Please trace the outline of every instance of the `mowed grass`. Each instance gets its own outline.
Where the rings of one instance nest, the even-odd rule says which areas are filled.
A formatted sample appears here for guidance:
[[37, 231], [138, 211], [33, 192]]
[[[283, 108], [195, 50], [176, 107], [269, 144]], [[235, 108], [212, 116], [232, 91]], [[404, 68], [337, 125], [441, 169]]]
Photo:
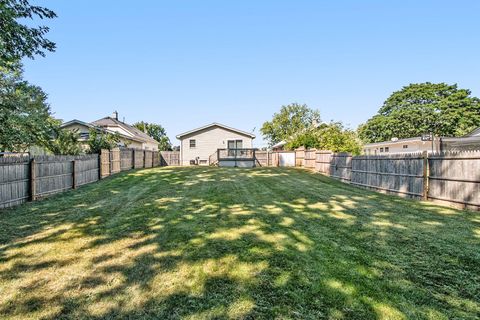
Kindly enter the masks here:
[[397, 198], [352, 187], [305, 170], [274, 168], [241, 169], [229, 168], [173, 168], [166, 167], [123, 173], [103, 181], [42, 201], [0, 212], [0, 319], [114, 318], [191, 319], [233, 318], [238, 319], [477, 319], [480, 313], [480, 214]]

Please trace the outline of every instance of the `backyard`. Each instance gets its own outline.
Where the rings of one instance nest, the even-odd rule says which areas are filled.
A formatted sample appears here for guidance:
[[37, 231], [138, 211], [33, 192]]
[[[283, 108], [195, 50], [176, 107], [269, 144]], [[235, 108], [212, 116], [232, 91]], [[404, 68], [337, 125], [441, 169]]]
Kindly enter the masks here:
[[23, 205], [13, 209], [0, 211], [0, 318], [24, 319], [79, 318], [99, 319], [108, 318], [208, 319], [213, 318], [280, 319], [408, 319], [476, 319], [480, 313], [480, 213], [453, 209], [376, 193], [350, 186], [304, 169], [268, 168], [247, 169], [191, 167], [163, 167], [121, 173], [116, 176], [46, 200]]

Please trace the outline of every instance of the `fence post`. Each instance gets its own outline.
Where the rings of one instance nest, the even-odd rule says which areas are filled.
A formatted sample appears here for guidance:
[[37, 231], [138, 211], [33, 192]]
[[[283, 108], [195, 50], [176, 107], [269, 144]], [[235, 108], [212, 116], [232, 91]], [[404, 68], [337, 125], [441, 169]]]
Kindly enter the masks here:
[[35, 201], [36, 199], [36, 172], [35, 174], [36, 168], [35, 160], [33, 157], [30, 162], [30, 185], [31, 201]]
[[76, 162], [74, 159], [72, 162], [72, 189], [76, 189]]
[[131, 152], [132, 156], [132, 169], [136, 168], [135, 167], [135, 149], [132, 149], [132, 154]]
[[98, 155], [98, 168], [99, 168], [98, 172], [99, 176], [99, 180], [103, 179], [102, 178], [102, 164], [101, 149], [100, 152]]
[[423, 200], [428, 200], [429, 182], [429, 168], [428, 153], [427, 151], [423, 151], [423, 155], [422, 153], [423, 159]]
[[[102, 149], [100, 150], [99, 159], [100, 169], [99, 171], [100, 175], [100, 179], [110, 175], [110, 151], [107, 149]], [[107, 167], [108, 168], [108, 172], [104, 172], [104, 163]], [[107, 162], [104, 162], [104, 160], [107, 160], [108, 162], [108, 166], [107, 166]]]
[[108, 153], [109, 157], [108, 155], [109, 163], [109, 175], [112, 175], [113, 167], [113, 155], [112, 150], [109, 150]]

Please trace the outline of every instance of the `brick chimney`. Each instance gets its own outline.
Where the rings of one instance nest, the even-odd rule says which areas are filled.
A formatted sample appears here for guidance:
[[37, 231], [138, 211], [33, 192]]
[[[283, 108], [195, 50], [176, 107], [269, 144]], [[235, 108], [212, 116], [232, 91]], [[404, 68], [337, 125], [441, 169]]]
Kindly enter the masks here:
[[114, 111], [111, 116], [113, 118], [116, 120], [118, 120], [118, 112], [116, 111]]

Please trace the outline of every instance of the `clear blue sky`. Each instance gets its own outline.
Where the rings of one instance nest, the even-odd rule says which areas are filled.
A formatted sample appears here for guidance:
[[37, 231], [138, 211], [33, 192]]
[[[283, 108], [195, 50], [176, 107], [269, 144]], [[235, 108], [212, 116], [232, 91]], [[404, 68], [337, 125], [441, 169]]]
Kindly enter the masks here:
[[130, 123], [143, 120], [162, 124], [174, 144], [178, 144], [174, 135], [208, 123], [218, 122], [248, 131], [256, 127], [257, 147], [263, 144], [258, 128], [284, 104], [299, 102], [320, 110], [323, 121], [341, 120], [353, 128], [373, 115], [392, 92], [410, 83], [426, 81], [456, 83], [461, 87], [471, 89], [474, 95], [480, 96], [480, 1], [300, 1], [260, 1], [256, 0], [220, 1], [157, 1], [39, 0], [33, 2], [53, 9], [60, 17], [47, 24], [52, 28], [48, 37], [57, 43], [58, 49], [45, 57], [25, 61], [26, 78], [44, 89], [49, 95], [49, 101], [56, 116], [65, 120], [77, 119], [91, 121], [110, 114], [115, 109]]

